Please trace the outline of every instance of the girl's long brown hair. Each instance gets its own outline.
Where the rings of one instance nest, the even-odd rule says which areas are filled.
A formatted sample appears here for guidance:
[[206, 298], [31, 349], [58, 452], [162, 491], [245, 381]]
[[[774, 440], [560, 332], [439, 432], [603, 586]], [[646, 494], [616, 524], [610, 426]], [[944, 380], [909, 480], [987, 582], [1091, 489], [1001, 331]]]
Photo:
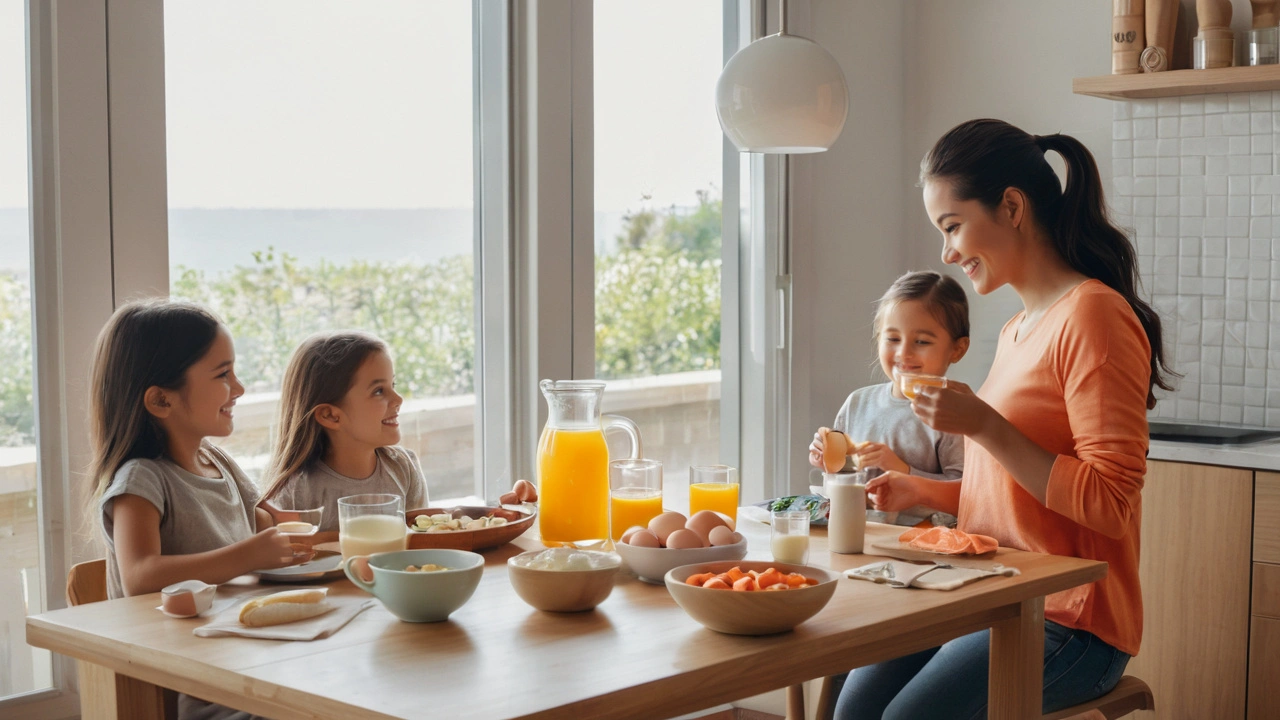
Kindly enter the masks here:
[[322, 427], [312, 416], [319, 404], [339, 404], [350, 388], [361, 364], [375, 351], [388, 352], [385, 343], [371, 334], [353, 331], [311, 335], [294, 352], [283, 378], [275, 449], [264, 477], [265, 489], [262, 497], [268, 501], [287, 479], [323, 457], [329, 446], [329, 440]]
[[[1075, 138], [1061, 134], [1034, 136], [1001, 120], [981, 119], [965, 122], [946, 133], [921, 162], [921, 184], [937, 178], [950, 182], [953, 195], [960, 200], [977, 200], [991, 211], [999, 205], [1007, 188], [1014, 187], [1026, 194], [1033, 213], [1052, 240], [1055, 250], [1075, 271], [1104, 283], [1124, 297], [1144, 328], [1151, 350], [1148, 410], [1156, 405], [1154, 389], [1174, 390], [1169, 378], [1176, 376], [1165, 357], [1160, 316], [1138, 294], [1139, 281], [1135, 251], [1127, 235], [1109, 221], [1097, 164], [1088, 149]], [[1068, 167], [1065, 191], [1045, 156], [1046, 151], [1058, 152]]]
[[147, 300], [127, 303], [115, 312], [101, 331], [97, 340], [91, 374], [90, 393], [90, 427], [93, 458], [88, 471], [95, 501], [106, 490], [119, 468], [129, 460], [139, 458], [157, 459], [167, 454], [167, 438], [161, 425], [144, 408], [144, 394], [152, 386], [180, 392], [184, 386], [186, 371], [206, 354], [216, 338], [220, 323], [212, 313], [196, 305], [165, 300]]

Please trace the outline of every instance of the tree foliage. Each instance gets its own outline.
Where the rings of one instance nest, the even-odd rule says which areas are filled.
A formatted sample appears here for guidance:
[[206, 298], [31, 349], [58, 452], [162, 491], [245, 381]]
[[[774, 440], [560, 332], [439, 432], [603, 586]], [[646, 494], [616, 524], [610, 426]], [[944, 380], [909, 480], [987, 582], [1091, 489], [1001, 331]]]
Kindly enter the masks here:
[[[297, 258], [270, 248], [253, 254], [253, 263], [216, 274], [181, 266], [173, 270], [172, 297], [201, 303], [219, 314], [235, 339], [238, 375], [251, 392], [277, 389], [289, 358], [300, 341], [315, 332], [352, 328], [372, 331], [388, 343], [395, 361], [398, 387], [409, 397], [444, 396], [474, 392], [475, 330], [473, 259], [469, 256], [450, 256], [428, 264], [369, 262], [300, 264]], [[596, 258], [596, 376], [612, 379], [718, 368], [719, 364], [721, 201], [703, 192], [695, 209], [644, 209], [625, 216], [616, 251]], [[34, 444], [30, 289], [25, 275], [0, 272], [0, 359], [6, 370], [0, 378], [0, 445]]]

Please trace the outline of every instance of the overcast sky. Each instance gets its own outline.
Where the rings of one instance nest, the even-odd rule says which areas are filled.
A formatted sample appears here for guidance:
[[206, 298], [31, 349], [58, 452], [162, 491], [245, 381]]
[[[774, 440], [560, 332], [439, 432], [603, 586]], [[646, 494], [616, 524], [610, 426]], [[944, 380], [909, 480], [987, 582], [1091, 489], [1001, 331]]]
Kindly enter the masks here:
[[[180, 0], [165, 3], [169, 197], [171, 207], [336, 207], [359, 208], [469, 207], [472, 201], [471, 6], [470, 0], [380, 0], [356, 3], [330, 0], [206, 1]], [[595, 0], [596, 209], [607, 211], [633, 209], [646, 194], [654, 205], [693, 204], [695, 190], [719, 185], [721, 137], [712, 100], [721, 62], [721, 0]], [[0, 0], [0, 208], [26, 204], [26, 138], [23, 0]]]

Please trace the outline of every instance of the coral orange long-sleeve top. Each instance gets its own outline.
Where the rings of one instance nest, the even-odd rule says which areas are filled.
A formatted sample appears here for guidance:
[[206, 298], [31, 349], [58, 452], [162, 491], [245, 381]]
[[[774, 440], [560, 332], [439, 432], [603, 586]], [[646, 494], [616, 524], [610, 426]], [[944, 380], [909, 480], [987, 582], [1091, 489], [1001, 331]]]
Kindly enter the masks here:
[[1021, 312], [1005, 325], [1000, 334], [996, 356], [978, 395], [1037, 445], [1057, 455], [1050, 474], [1045, 505], [1036, 500], [979, 444], [968, 439], [958, 518], [961, 530], [989, 535], [1004, 545], [1030, 551], [1106, 561], [1110, 567], [1105, 579], [1047, 597], [1045, 618], [1068, 627], [1086, 630], [1130, 656], [1138, 652], [1142, 631], [1142, 599], [1138, 571], [1141, 507], [1148, 443], [1146, 404], [1150, 375], [1150, 346], [1138, 318], [1121, 295], [1095, 279], [1077, 285], [1050, 307], [1035, 325], [1018, 337]]

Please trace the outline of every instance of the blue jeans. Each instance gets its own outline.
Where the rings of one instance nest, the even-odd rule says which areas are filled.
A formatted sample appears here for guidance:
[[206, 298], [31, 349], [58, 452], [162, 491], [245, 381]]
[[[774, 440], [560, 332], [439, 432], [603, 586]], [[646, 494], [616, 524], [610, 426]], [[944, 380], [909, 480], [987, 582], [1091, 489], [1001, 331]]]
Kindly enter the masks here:
[[[986, 630], [955, 639], [940, 647], [852, 671], [840, 691], [835, 710], [837, 720], [916, 718], [976, 720], [987, 717], [990, 630]], [[1043, 712], [1049, 713], [1099, 697], [1113, 689], [1121, 677], [1130, 657], [1086, 631], [1070, 629], [1052, 622], [1045, 623]]]

